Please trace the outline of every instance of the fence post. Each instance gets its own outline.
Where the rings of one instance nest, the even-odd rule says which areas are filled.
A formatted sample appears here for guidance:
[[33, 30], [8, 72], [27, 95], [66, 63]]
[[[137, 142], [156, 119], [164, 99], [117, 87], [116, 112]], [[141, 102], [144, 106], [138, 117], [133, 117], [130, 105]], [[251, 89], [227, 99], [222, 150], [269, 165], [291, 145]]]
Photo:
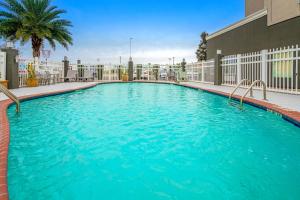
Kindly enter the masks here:
[[[67, 57], [65, 55], [63, 62], [64, 69], [63, 72], [63, 77], [65, 78], [67, 75], [67, 73], [69, 69], [69, 62]], [[63, 82], [65, 82], [64, 80]]]
[[101, 70], [101, 65], [97, 65], [95, 70], [96, 72], [96, 78], [98, 81], [102, 79], [100, 79], [101, 73], [100, 75], [101, 71], [100, 68]]
[[142, 72], [142, 65], [140, 64], [138, 65], [137, 66], [136, 71], [137, 77], [136, 78], [137, 80], [141, 80]]
[[100, 80], [103, 80], [104, 74], [104, 65], [100, 65]]
[[238, 54], [237, 57], [237, 83], [235, 84], [239, 84], [240, 83], [242, 79], [241, 64], [241, 54]]
[[8, 80], [8, 88], [10, 89], [14, 89], [19, 88], [19, 69], [18, 71], [19, 66], [16, 58], [19, 54], [18, 50], [17, 49], [9, 48], [4, 48], [0, 50], [6, 53], [6, 74], [6, 80]]
[[121, 74], [121, 65], [118, 65], [118, 80], [120, 81], [122, 79]]
[[82, 71], [81, 64], [81, 60], [78, 59], [76, 64], [78, 73], [77, 74], [78, 77], [82, 77]]
[[295, 80], [296, 78], [295, 82], [296, 88], [295, 86], [296, 90], [297, 93], [300, 88], [300, 84], [299, 82], [300, 76], [299, 72], [300, 74], [299, 63], [299, 57], [298, 59], [299, 55], [299, 47], [300, 46], [296, 45], [296, 65]]
[[128, 64], [128, 81], [133, 81], [133, 72], [134, 74], [133, 67], [134, 64], [132, 58], [130, 57]]
[[221, 85], [222, 83], [222, 58], [223, 56], [221, 50], [218, 50], [217, 53], [215, 60], [214, 81], [214, 85]]
[[262, 50], [261, 53], [261, 71], [262, 77], [261, 77], [262, 79], [261, 80], [265, 82], [267, 85], [267, 56], [268, 50]]
[[201, 71], [202, 69], [201, 77], [201, 81], [204, 82], [205, 82], [204, 76], [205, 78], [204, 73], [204, 61], [201, 61]]

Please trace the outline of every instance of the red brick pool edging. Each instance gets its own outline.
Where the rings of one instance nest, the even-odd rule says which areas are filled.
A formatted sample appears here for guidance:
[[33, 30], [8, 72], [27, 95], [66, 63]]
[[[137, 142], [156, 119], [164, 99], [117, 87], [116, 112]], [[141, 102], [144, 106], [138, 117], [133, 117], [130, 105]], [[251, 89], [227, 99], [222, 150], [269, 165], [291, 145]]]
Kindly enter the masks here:
[[[7, 116], [7, 108], [14, 103], [10, 100], [0, 101], [0, 200], [8, 200], [9, 198], [7, 182], [7, 175], [8, 153], [9, 143], [10, 139], [9, 122]], [[277, 105], [273, 104], [267, 102], [249, 98], [245, 98], [245, 103], [255, 106], [262, 109], [267, 110], [281, 114], [283, 118], [292, 123], [300, 127], [300, 112], [289, 110], [281, 107]], [[76, 88], [47, 93], [43, 93], [32, 95], [24, 96], [20, 97], [21, 102], [22, 101], [38, 98], [57, 95], [95, 87], [99, 84], [118, 83], [127, 83], [125, 82], [115, 81], [113, 82], [102, 82]], [[147, 83], [156, 83], [171, 84], [190, 88], [200, 90], [222, 96], [229, 97], [229, 93], [219, 91], [200, 87], [187, 84], [180, 84], [172, 82], [162, 81], [136, 81], [134, 82]], [[240, 96], [236, 95], [232, 97], [235, 99], [240, 99]]]

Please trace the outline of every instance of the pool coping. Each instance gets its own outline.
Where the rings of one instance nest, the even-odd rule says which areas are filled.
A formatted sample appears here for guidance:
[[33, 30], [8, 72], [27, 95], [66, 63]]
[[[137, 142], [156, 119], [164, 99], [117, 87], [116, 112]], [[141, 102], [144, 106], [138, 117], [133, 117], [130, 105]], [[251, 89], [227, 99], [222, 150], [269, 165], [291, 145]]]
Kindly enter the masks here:
[[[7, 180], [8, 153], [9, 148], [10, 136], [10, 132], [9, 123], [7, 115], [7, 110], [10, 105], [14, 104], [10, 99], [0, 101], [0, 200], [8, 200], [9, 198]], [[250, 98], [245, 98], [245, 103], [267, 111], [274, 112], [280, 114], [282, 118], [300, 128], [300, 112], [287, 109], [281, 107], [277, 105], [262, 101]], [[101, 82], [95, 83], [85, 86], [76, 87], [76, 88], [57, 91], [24, 96], [20, 97], [20, 101], [26, 101], [39, 98], [58, 95], [91, 88], [101, 84], [120, 83], [127, 83], [129, 82], [115, 81], [111, 81], [109, 82]], [[225, 97], [229, 97], [229, 93], [219, 91], [211, 89], [204, 88], [197, 86], [191, 85], [184, 83], [178, 83], [166, 81], [133, 81], [139, 83], [147, 83], [170, 84], [189, 88], [199, 90], [221, 96]], [[238, 95], [234, 95], [233, 99], [237, 100], [242, 97]]]

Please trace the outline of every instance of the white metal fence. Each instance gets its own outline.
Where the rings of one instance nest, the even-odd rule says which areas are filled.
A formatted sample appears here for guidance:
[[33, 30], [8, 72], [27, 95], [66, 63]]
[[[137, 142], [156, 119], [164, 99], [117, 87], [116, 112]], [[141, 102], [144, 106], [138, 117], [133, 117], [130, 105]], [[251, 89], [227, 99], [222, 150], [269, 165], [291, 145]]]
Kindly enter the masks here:
[[237, 85], [241, 80], [246, 79], [250, 80], [252, 82], [256, 80], [261, 80], [265, 82], [269, 91], [277, 91], [289, 93], [300, 93], [299, 71], [300, 73], [299, 64], [300, 59], [299, 54], [300, 48], [297, 46], [291, 46], [293, 47], [280, 48], [276, 49], [264, 50], [257, 52], [235, 55], [227, 56], [222, 59], [222, 85]]
[[190, 81], [202, 82], [203, 80], [202, 74], [203, 74], [202, 70], [203, 64], [202, 62], [197, 62], [199, 63], [193, 63], [187, 64], [186, 68], [187, 72], [187, 80]]
[[77, 70], [78, 72], [78, 77], [84, 77], [84, 75], [85, 71], [89, 71], [92, 75], [94, 80], [97, 81], [99, 80], [108, 81], [120, 80], [121, 68], [117, 66], [107, 66], [98, 64], [94, 65], [81, 64], [79, 65], [71, 65], [71, 69], [73, 70]]
[[168, 65], [137, 65], [135, 66], [134, 67], [134, 77], [133, 75], [134, 80], [143, 80], [154, 81], [161, 80], [170, 81], [174, 81], [179, 80], [181, 75], [180, 73], [182, 73], [179, 65], [172, 66]]
[[227, 56], [222, 59], [222, 83], [225, 84], [231, 85], [235, 85], [238, 83], [237, 76], [237, 62], [238, 60], [236, 55], [232, 55], [234, 56]]
[[[62, 82], [64, 75], [64, 67], [62, 62], [57, 62], [50, 61], [46, 62], [38, 62], [35, 67], [36, 75], [37, 77], [40, 82], [39, 84], [52, 84], [60, 82]], [[18, 70], [19, 77], [19, 87], [26, 87], [26, 83], [28, 76], [28, 70], [27, 70], [29, 65], [36, 65], [34, 64], [34, 60], [30, 59], [20, 59], [18, 60], [19, 66], [19, 72]]]
[[187, 64], [186, 71], [187, 69], [187, 80], [190, 81], [195, 81], [207, 83], [214, 83], [214, 76], [215, 66], [215, 62], [213, 59], [211, 60], [195, 63]]
[[[300, 59], [299, 55], [300, 49], [298, 45], [284, 48], [265, 50], [250, 53], [226, 56], [222, 58], [221, 62], [222, 72], [222, 85], [236, 86], [241, 80], [246, 79], [252, 82], [256, 80], [261, 80], [265, 82], [269, 91], [277, 91], [289, 93], [300, 93], [300, 83], [299, 78], [300, 68], [299, 63]], [[166, 65], [134, 65], [134, 80], [165, 80], [174, 81], [179, 80], [196, 81], [206, 83], [214, 83], [215, 75], [215, 62], [213, 58], [212, 60], [187, 64], [184, 71], [179, 64], [174, 66]], [[87, 70], [92, 74], [95, 81], [107, 81], [122, 80], [123, 75], [128, 74], [128, 66], [120, 66], [92, 64], [72, 64], [68, 69], [78, 71], [78, 77], [83, 77], [84, 72]], [[62, 82], [64, 75], [64, 69], [63, 62], [40, 62], [36, 69], [38, 75], [41, 76], [46, 73], [51, 75], [51, 83]], [[33, 60], [19, 60], [19, 73], [20, 87], [26, 86], [26, 80], [28, 76], [27, 70], [28, 64], [33, 63]]]
[[[123, 75], [128, 75], [128, 66], [112, 65], [102, 65], [98, 64], [94, 65], [88, 64], [71, 64], [68, 70], [74, 70], [78, 71], [78, 76], [81, 78], [86, 70], [92, 73], [95, 81], [109, 81], [122, 80]], [[179, 75], [179, 66], [156, 65], [134, 65], [133, 70], [133, 76], [134, 80], [147, 80], [151, 81], [162, 80], [177, 80]]]

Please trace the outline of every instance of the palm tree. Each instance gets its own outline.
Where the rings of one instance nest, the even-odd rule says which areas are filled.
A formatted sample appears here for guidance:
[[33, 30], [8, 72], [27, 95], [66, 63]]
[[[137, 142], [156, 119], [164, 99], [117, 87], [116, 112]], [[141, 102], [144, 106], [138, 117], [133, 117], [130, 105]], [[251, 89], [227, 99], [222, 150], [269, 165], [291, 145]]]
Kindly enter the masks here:
[[67, 12], [60, 9], [56, 6], [51, 5], [51, 0], [4, 0], [0, 2], [0, 7], [3, 7], [0, 11], [0, 35], [7, 40], [12, 41], [20, 40], [21, 44], [25, 44], [27, 42], [31, 40], [33, 53], [33, 57], [40, 57], [41, 48], [46, 40], [54, 50], [56, 47], [56, 43], [58, 43], [67, 49], [69, 45], [72, 45], [72, 35], [69, 31], [68, 28], [72, 26], [71, 22], [67, 20], [61, 19], [61, 15]]

